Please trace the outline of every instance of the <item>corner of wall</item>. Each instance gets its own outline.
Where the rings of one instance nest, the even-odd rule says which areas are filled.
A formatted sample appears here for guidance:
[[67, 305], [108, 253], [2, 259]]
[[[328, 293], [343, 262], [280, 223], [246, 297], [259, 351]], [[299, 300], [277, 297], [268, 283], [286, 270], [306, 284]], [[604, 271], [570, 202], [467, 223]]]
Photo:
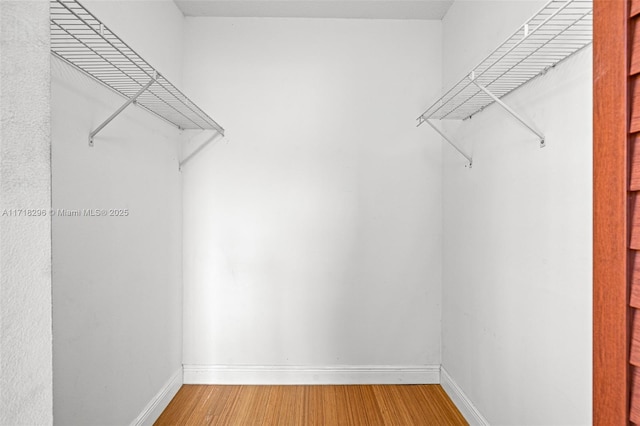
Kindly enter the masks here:
[[183, 384], [183, 370], [182, 367], [176, 371], [162, 387], [159, 391], [149, 402], [138, 416], [131, 424], [131, 426], [152, 426], [166, 408], [177, 393]]
[[470, 399], [442, 365], [440, 374], [441, 380], [441, 385], [447, 394], [467, 421], [472, 426], [489, 426], [489, 422], [484, 417]]

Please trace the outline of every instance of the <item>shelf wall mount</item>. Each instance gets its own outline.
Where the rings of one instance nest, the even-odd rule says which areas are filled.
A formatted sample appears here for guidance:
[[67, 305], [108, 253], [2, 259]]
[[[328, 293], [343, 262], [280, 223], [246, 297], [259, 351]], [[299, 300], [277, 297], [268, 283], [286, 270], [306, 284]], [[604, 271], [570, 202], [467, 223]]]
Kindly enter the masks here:
[[93, 147], [94, 139], [99, 132], [131, 104], [135, 104], [181, 130], [189, 129], [212, 130], [224, 137], [224, 129], [214, 120], [138, 54], [76, 0], [50, 0], [51, 51], [53, 55], [87, 75], [124, 98], [126, 102], [106, 120], [89, 133], [89, 145]]
[[504, 97], [536, 77], [542, 74], [582, 49], [592, 43], [593, 11], [592, 0], [551, 0], [512, 35], [428, 108], [418, 119], [418, 126], [426, 122], [464, 157], [472, 164], [472, 158], [461, 150], [455, 143], [433, 124], [432, 120], [466, 120], [493, 104], [497, 104], [537, 137], [542, 148], [546, 145], [545, 135], [510, 107], [503, 101]]

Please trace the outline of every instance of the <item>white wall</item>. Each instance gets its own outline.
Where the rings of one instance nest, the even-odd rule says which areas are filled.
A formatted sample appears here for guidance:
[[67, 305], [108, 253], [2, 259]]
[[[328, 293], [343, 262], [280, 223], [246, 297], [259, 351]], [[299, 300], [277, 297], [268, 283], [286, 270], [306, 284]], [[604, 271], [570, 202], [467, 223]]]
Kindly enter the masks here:
[[[590, 47], [505, 98], [506, 102], [537, 126], [546, 136], [547, 148], [540, 149], [536, 138], [497, 106], [493, 106], [459, 126], [445, 126], [450, 135], [474, 156], [473, 169], [464, 168], [465, 160], [449, 147], [443, 148], [444, 240], [443, 299], [443, 366], [491, 425], [585, 425], [591, 422], [591, 200], [592, 129], [591, 52]], [[536, 2], [482, 2], [456, 1], [443, 22], [444, 74], [450, 84], [460, 78], [538, 9], [543, 4]]]
[[[94, 148], [88, 147], [87, 134], [123, 103], [122, 98], [57, 59], [52, 63], [53, 209], [128, 209], [127, 217], [53, 217], [54, 380], [54, 422], [61, 425], [129, 424], [145, 413], [147, 423], [154, 420], [164, 406], [145, 412], [152, 400], [170, 382], [172, 393], [180, 383], [182, 354], [181, 177], [178, 170], [180, 131], [139, 108], [129, 107], [96, 136]], [[87, 7], [130, 45], [167, 76], [180, 77], [182, 16], [172, 2], [89, 2]]]
[[401, 21], [186, 18], [185, 84], [188, 91], [229, 130], [227, 138], [209, 146], [184, 167], [184, 260], [185, 310], [184, 361], [186, 365], [256, 366], [427, 365], [440, 364], [441, 237], [441, 149], [436, 137], [415, 128], [414, 118], [424, 106], [424, 99], [437, 95], [440, 87], [441, 27], [440, 21]]
[[25, 212], [15, 214], [15, 210], [49, 211], [51, 204], [51, 191], [49, 83], [49, 1], [2, 1], [0, 3], [0, 342], [0, 425], [48, 425], [52, 423], [51, 306], [51, 223], [48, 215], [27, 217]]

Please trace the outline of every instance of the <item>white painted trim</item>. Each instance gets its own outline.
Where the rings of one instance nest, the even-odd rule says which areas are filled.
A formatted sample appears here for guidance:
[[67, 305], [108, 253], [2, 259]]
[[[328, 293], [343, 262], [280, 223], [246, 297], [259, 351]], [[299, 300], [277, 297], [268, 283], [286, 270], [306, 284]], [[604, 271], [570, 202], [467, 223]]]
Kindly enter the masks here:
[[151, 426], [159, 417], [164, 410], [168, 405], [183, 384], [183, 370], [181, 366], [171, 377], [131, 424], [131, 426]]
[[448, 373], [444, 367], [441, 367], [441, 385], [445, 391], [471, 426], [490, 426], [488, 421], [483, 416], [468, 397]]
[[233, 366], [229, 365], [184, 365], [184, 384], [248, 384], [273, 385], [296, 384], [438, 384], [440, 380], [440, 365], [409, 366], [304, 366], [266, 366], [244, 365]]

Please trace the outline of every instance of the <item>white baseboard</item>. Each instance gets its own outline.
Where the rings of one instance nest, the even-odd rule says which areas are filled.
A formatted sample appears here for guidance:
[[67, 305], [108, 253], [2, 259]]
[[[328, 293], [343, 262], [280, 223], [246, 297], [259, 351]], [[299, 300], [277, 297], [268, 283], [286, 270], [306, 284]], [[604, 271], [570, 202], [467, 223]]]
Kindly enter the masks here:
[[173, 398], [183, 384], [183, 370], [181, 366], [171, 377], [131, 424], [131, 426], [152, 426]]
[[299, 384], [440, 384], [440, 365], [411, 366], [247, 366], [202, 365], [184, 365], [184, 384], [235, 384], [286, 385]]
[[448, 373], [444, 367], [441, 367], [441, 385], [445, 391], [471, 426], [490, 426], [488, 422], [467, 396]]

